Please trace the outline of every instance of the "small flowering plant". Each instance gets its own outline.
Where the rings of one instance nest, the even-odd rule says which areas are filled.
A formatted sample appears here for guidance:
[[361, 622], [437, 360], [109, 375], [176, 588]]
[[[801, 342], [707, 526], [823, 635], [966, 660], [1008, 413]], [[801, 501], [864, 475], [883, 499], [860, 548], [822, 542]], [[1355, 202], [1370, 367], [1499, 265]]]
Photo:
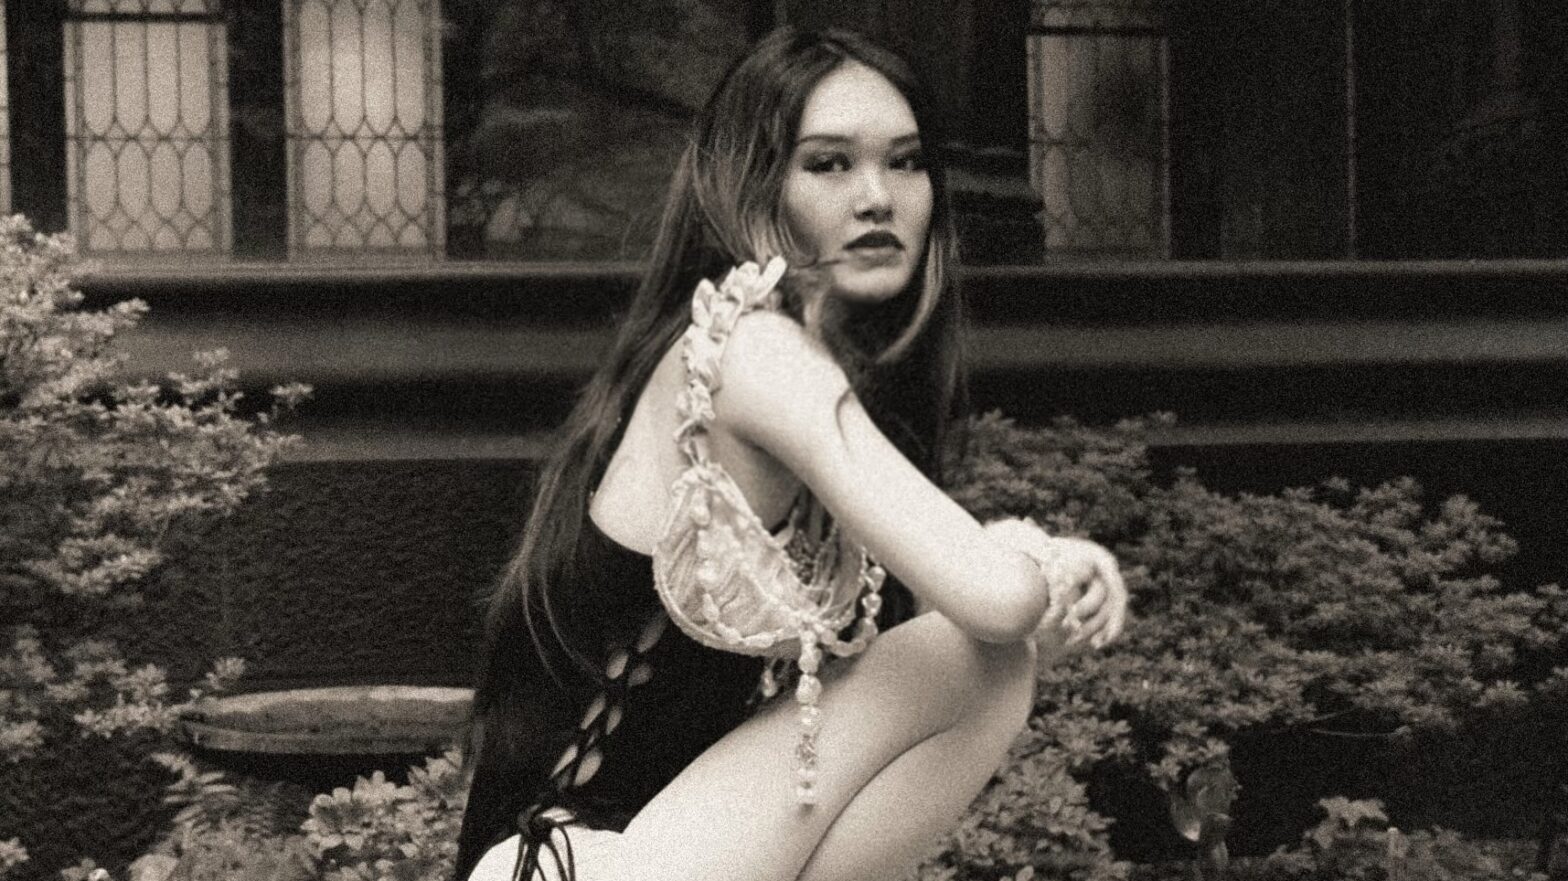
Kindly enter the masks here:
[[[304, 386], [277, 387], [272, 408], [249, 419], [240, 413], [235, 371], [224, 368], [222, 352], [197, 355], [198, 372], [170, 374], [163, 384], [124, 376], [124, 357], [113, 350], [114, 337], [136, 325], [147, 309], [134, 299], [98, 311], [82, 309], [83, 294], [70, 283], [80, 269], [69, 236], [37, 234], [20, 215], [0, 220], [0, 620], [13, 625], [0, 635], [0, 761], [20, 762], [43, 743], [46, 707], [71, 707], [70, 717], [87, 732], [102, 735], [137, 729], [169, 730], [180, 702], [171, 699], [165, 675], [154, 665], [129, 665], [111, 644], [88, 638], [106, 613], [140, 602], [136, 587], [163, 559], [163, 547], [173, 532], [202, 518], [229, 514], [265, 481], [264, 469], [298, 438], [274, 431], [273, 420], [309, 393]], [[210, 672], [205, 691], [220, 690], [244, 670], [239, 659], [224, 659]]]
[[389, 878], [398, 881], [441, 881], [449, 876], [455, 861], [458, 826], [466, 800], [467, 782], [461, 770], [461, 757], [456, 751], [426, 760], [423, 766], [410, 769], [408, 785], [400, 786], [387, 780], [381, 770], [357, 779], [353, 788], [337, 787], [332, 793], [317, 795], [310, 805], [310, 816], [301, 827], [309, 847], [319, 861], [325, 881], [378, 881]]
[[68, 717], [81, 732], [106, 738], [121, 733], [142, 730], [165, 734], [171, 732], [181, 710], [191, 702], [226, 690], [245, 673], [242, 658], [221, 658], [206, 675], [204, 686], [190, 689], [187, 701], [173, 700], [165, 671], [153, 663], [131, 668], [111, 643], [85, 639], [66, 646], [51, 658], [38, 631], [29, 625], [15, 627], [9, 652], [0, 656], [0, 759], [13, 763], [23, 761], [43, 746], [50, 717]]
[[[95, 638], [113, 614], [139, 604], [141, 582], [162, 563], [171, 537], [206, 520], [227, 515], [266, 483], [265, 469], [299, 438], [277, 432], [274, 422], [309, 394], [305, 385], [276, 386], [270, 406], [257, 413], [242, 412], [238, 378], [221, 352], [197, 354], [193, 371], [173, 373], [157, 382], [131, 376], [115, 346], [117, 335], [135, 327], [148, 310], [138, 299], [90, 310], [71, 281], [82, 269], [69, 236], [39, 234], [19, 215], [0, 219], [0, 773], [38, 755], [53, 739], [143, 732], [155, 740], [169, 732], [183, 704], [224, 688], [244, 671], [239, 659], [223, 659], [184, 699], [174, 694], [160, 666], [129, 662], [113, 644]], [[6, 816], [0, 832], [24, 832], [15, 849], [0, 850], [0, 867], [27, 859], [20, 840], [55, 827], [49, 819]], [[60, 843], [46, 838], [34, 843], [33, 859]], [[48, 805], [50, 799], [19, 797], [21, 805]]]

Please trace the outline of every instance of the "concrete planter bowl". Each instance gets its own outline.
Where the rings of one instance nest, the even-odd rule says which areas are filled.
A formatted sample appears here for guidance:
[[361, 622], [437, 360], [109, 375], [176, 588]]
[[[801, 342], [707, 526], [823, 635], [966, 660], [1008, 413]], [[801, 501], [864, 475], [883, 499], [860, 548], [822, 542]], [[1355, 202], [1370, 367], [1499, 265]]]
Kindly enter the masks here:
[[398, 776], [412, 762], [460, 745], [472, 704], [472, 688], [376, 685], [308, 688], [242, 694], [206, 701], [181, 716], [184, 737], [198, 753], [220, 767], [257, 777], [318, 785], [336, 785], [377, 768]]

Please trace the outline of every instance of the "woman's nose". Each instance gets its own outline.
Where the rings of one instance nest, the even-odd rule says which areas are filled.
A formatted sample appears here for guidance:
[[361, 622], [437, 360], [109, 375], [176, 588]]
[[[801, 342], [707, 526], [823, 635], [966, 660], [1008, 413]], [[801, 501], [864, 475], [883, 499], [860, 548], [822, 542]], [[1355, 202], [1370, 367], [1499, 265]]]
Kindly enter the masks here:
[[892, 200], [888, 189], [879, 169], [865, 172], [860, 177], [856, 193], [855, 218], [877, 222], [884, 222], [892, 217]]

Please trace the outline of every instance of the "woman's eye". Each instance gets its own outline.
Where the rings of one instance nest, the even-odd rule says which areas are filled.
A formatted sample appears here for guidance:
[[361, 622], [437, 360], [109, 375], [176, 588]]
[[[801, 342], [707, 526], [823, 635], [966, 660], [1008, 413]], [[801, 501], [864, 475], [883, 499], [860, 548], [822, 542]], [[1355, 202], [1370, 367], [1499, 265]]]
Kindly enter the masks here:
[[916, 172], [925, 170], [926, 165], [923, 153], [916, 151], [896, 157], [892, 163], [892, 167], [899, 170]]
[[842, 171], [847, 171], [850, 166], [849, 158], [842, 154], [823, 154], [808, 158], [803, 165], [804, 170], [813, 173], [822, 173]]

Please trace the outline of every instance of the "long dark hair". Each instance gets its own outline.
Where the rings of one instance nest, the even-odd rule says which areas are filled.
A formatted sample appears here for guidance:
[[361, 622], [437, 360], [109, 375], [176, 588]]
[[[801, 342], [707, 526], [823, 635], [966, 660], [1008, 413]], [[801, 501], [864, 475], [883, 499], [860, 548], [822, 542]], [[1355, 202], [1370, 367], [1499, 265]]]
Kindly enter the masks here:
[[770, 33], [729, 71], [694, 124], [692, 136], [678, 163], [648, 268], [611, 348], [566, 421], [556, 449], [539, 477], [534, 505], [517, 550], [488, 600], [470, 750], [475, 775], [462, 832], [457, 878], [464, 878], [493, 837], [510, 823], [533, 780], [483, 781], [518, 765], [503, 754], [527, 748], [505, 732], [526, 732], [527, 696], [542, 689], [519, 678], [519, 651], [536, 651], [541, 659], [570, 658], [569, 670], [549, 669], [560, 685], [598, 683], [600, 644], [564, 622], [580, 617], [560, 575], [573, 566], [590, 499], [626, 422], [655, 367], [689, 324], [691, 292], [701, 278], [716, 279], [736, 263], [784, 256], [792, 268], [782, 285], [784, 310], [800, 321], [806, 296], [825, 277], [792, 238], [783, 214], [782, 186], [806, 101], [823, 77], [846, 63], [859, 63], [885, 76], [909, 102], [925, 145], [934, 206], [923, 266], [904, 293], [876, 305], [860, 306], [826, 341], [845, 368], [870, 415], [906, 456], [939, 484], [955, 416], [968, 407], [959, 342], [964, 309], [955, 283], [956, 243], [939, 146], [942, 138], [911, 68], [902, 59], [857, 34], [839, 29], [807, 31], [785, 26]]

